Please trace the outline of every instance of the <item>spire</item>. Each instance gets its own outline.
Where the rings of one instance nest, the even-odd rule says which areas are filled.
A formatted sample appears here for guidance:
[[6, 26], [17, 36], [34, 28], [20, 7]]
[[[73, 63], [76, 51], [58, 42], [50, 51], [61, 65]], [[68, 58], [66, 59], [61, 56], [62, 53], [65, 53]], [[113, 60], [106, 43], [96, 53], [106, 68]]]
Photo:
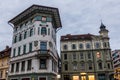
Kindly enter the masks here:
[[106, 27], [103, 23], [101, 19], [101, 24], [100, 29], [105, 29]]

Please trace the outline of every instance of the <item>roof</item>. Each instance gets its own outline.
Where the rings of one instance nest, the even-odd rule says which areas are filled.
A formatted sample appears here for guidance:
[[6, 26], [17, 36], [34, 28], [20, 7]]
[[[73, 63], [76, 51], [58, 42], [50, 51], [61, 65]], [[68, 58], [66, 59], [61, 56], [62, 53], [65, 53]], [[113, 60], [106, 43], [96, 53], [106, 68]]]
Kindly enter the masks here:
[[10, 23], [11, 23], [15, 25], [19, 24], [20, 22], [25, 20], [33, 15], [37, 13], [49, 14], [53, 16], [54, 20], [55, 28], [62, 27], [60, 17], [58, 8], [44, 6], [38, 5], [33, 5], [31, 6], [22, 12], [12, 19], [7, 22]]
[[0, 58], [3, 58], [8, 56], [9, 58], [11, 51], [11, 47], [10, 49], [7, 45], [6, 48], [4, 50], [0, 51]]
[[75, 35], [68, 34], [64, 36], [61, 36], [61, 41], [76, 40], [91, 40], [93, 38], [91, 37], [95, 35], [90, 34], [87, 34]]

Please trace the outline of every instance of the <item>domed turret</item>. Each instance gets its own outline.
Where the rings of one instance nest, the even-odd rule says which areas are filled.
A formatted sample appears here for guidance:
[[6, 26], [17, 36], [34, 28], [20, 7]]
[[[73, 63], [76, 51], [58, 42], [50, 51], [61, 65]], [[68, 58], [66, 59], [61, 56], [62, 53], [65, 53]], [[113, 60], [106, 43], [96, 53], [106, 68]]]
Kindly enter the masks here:
[[99, 30], [100, 35], [104, 37], [108, 37], [108, 32], [110, 31], [107, 30], [105, 25], [101, 22], [100, 31]]

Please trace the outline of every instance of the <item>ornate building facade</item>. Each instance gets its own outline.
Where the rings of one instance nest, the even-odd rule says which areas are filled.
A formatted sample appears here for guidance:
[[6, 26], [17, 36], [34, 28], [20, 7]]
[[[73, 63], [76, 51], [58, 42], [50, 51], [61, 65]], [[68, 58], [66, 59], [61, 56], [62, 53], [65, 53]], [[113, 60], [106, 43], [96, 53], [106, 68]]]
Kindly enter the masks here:
[[4, 50], [0, 51], [0, 80], [7, 80], [8, 76], [9, 62], [10, 58], [11, 48], [8, 47], [10, 46], [6, 46], [6, 48]]
[[104, 24], [102, 22], [100, 28], [99, 34], [100, 32], [100, 35], [87, 34], [73, 35], [69, 34], [64, 36], [61, 36], [61, 59], [62, 69], [61, 73], [62, 80], [113, 80], [113, 68], [112, 64], [111, 51], [109, 43], [108, 29], [107, 31], [106, 26], [102, 25]]
[[113, 61], [114, 73], [114, 78], [119, 80], [120, 78], [120, 50], [115, 50], [113, 51], [112, 52], [112, 57]]
[[56, 8], [43, 6], [37, 5], [33, 5], [27, 9], [9, 21], [9, 23], [13, 28], [13, 35], [12, 50], [11, 55], [9, 73], [9, 77], [8, 75], [9, 80], [56, 80], [58, 71], [58, 55], [56, 47], [56, 35], [57, 31], [61, 28], [61, 23], [58, 9]]

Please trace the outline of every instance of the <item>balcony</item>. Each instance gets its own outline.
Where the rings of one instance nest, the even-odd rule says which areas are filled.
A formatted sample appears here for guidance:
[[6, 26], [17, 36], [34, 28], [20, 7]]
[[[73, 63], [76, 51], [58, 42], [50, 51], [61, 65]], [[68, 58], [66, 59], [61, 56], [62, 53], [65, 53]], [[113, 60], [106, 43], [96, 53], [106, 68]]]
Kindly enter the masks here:
[[50, 52], [49, 50], [38, 50], [36, 56], [36, 57], [40, 58], [41, 57], [47, 57], [47, 59], [50, 55], [49, 51]]

